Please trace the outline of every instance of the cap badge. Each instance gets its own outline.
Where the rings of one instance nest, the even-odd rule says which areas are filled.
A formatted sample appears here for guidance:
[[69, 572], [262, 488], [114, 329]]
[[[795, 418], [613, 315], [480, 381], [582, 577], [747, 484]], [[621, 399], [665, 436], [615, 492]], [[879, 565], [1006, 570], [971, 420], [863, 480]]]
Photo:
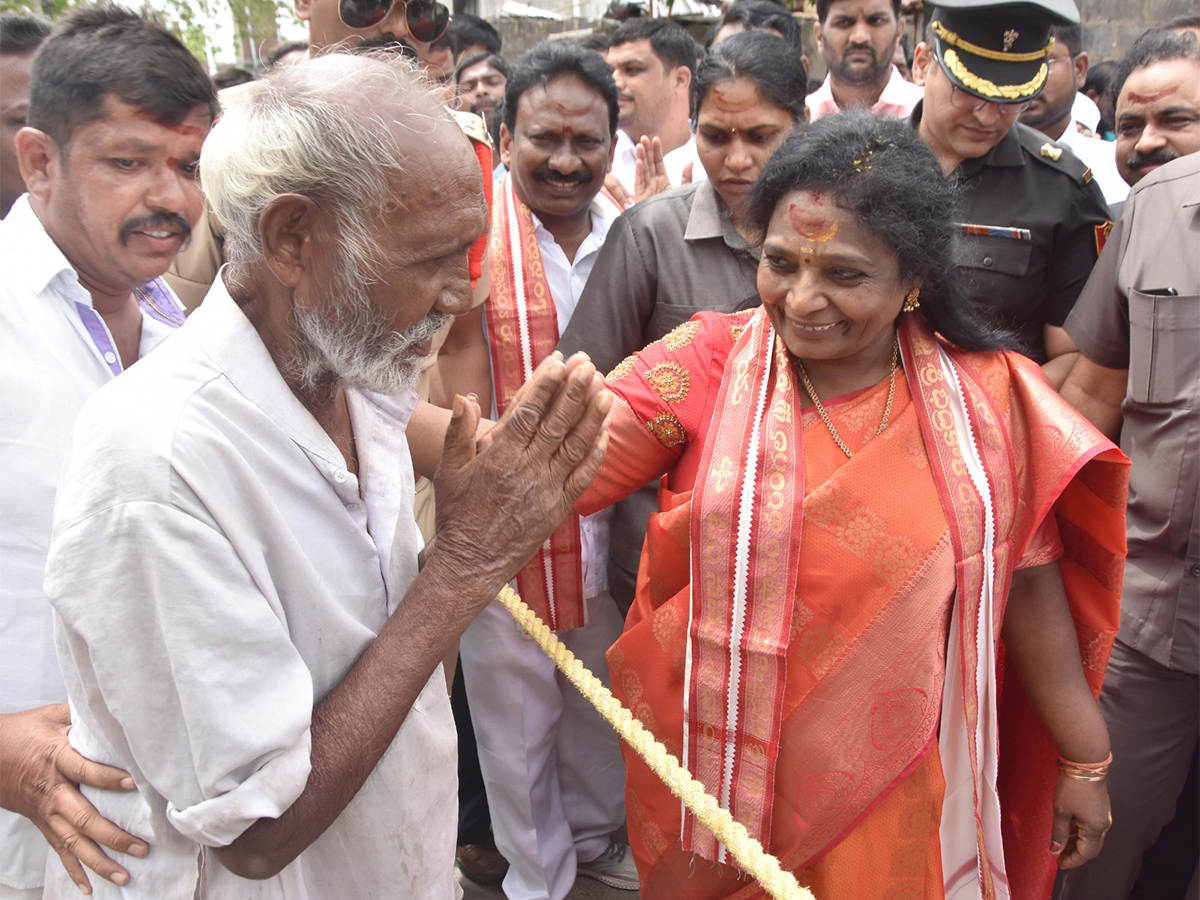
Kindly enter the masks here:
[[1004, 52], [1010, 51], [1019, 36], [1019, 32], [1012, 29], [1010, 29], [1005, 31], [1003, 38], [1003, 48]]
[[1062, 149], [1048, 142], [1041, 145], [1040, 152], [1041, 156], [1057, 162], [1061, 157], [1063, 153]]

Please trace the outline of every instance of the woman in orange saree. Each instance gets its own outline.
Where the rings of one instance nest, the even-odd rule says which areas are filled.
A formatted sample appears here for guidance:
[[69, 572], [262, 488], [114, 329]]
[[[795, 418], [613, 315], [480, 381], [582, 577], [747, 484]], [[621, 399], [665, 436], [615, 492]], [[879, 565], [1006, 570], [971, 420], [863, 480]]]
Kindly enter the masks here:
[[[1114, 634], [1124, 550], [1125, 458], [1050, 389], [1035, 363], [995, 348], [997, 338], [956, 294], [952, 271], [952, 197], [926, 147], [904, 125], [848, 114], [822, 120], [784, 144], [755, 186], [753, 215], [765, 237], [758, 281], [764, 307], [734, 315], [702, 314], [617, 367], [606, 380], [616, 395], [605, 465], [577, 509], [591, 512], [664, 472], [658, 515], [652, 516], [627, 629], [608, 655], [615, 693], [818, 899], [1047, 898], [1056, 862], [1072, 867], [1095, 855], [1110, 821], [1103, 779], [1062, 776], [1056, 757], [1100, 765], [1109, 741], [1094, 701]], [[646, 900], [713, 900], [764, 896], [645, 766], [627, 751], [629, 832]]]

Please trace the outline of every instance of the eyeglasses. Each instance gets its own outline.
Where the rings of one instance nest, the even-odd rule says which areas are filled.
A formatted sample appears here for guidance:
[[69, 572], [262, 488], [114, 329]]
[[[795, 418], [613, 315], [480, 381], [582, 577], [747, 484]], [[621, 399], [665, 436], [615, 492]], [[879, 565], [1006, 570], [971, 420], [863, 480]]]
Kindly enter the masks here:
[[412, 37], [423, 43], [433, 42], [445, 32], [450, 18], [449, 8], [436, 0], [370, 0], [339, 0], [339, 16], [344, 24], [351, 28], [360, 29], [368, 28], [381, 22], [390, 14], [395, 2], [400, 2], [405, 8], [405, 22]]
[[979, 98], [953, 85], [950, 99], [951, 105], [960, 110], [971, 112], [978, 112], [988, 105], [994, 106], [1001, 117], [1014, 119], [1031, 107], [1032, 100], [1019, 103], [1001, 103]]

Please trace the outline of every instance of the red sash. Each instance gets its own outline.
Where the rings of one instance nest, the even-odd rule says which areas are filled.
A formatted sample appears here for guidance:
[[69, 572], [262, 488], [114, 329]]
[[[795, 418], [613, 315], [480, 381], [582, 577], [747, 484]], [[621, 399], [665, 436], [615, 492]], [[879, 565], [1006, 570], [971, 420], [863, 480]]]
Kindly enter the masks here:
[[[492, 207], [489, 261], [491, 292], [485, 308], [497, 412], [502, 416], [518, 390], [540, 362], [554, 350], [560, 335], [555, 306], [545, 274], [529, 208], [516, 197], [509, 174], [505, 176], [498, 188]], [[525, 602], [555, 631], [573, 629], [585, 624], [579, 517], [573, 513], [560, 525], [530, 563], [517, 574], [517, 591]]]

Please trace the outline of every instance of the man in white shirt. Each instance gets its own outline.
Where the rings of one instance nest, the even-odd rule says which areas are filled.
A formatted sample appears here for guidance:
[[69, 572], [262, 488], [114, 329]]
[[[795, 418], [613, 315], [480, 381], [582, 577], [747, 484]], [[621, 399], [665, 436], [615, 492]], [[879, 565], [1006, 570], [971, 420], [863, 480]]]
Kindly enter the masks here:
[[1087, 75], [1088, 55], [1082, 48], [1082, 28], [1076, 25], [1057, 25], [1051, 30], [1055, 43], [1047, 60], [1048, 72], [1044, 89], [1018, 118], [1022, 123], [1039, 131], [1054, 141], [1069, 148], [1091, 171], [1110, 208], [1126, 198], [1129, 188], [1118, 172], [1113, 144], [1085, 134], [1079, 129], [1075, 115], [1075, 107]]
[[[334, 54], [273, 71], [261, 89], [226, 113], [206, 143], [201, 171], [208, 201], [225, 230], [229, 261], [202, 307], [173, 338], [170, 352], [153, 356], [84, 405], [60, 488], [46, 579], [73, 714], [72, 745], [89, 757], [127, 768], [138, 792], [89, 794], [100, 813], [144, 835], [154, 849], [145, 859], [130, 860], [128, 886], [97, 885], [96, 897], [149, 900], [407, 897], [452, 900], [455, 821], [454, 730], [440, 662], [469, 621], [540, 545], [594, 473], [607, 405], [591, 367], [548, 361], [486, 449], [476, 450], [477, 403], [457, 397], [437, 478], [440, 530], [419, 567], [408, 428], [421, 361], [442, 322], [471, 304], [467, 252], [487, 224], [480, 169], [467, 139], [404, 60]], [[70, 897], [75, 888], [48, 871], [47, 897]], [[438, 455], [413, 437], [413, 454]]]
[[33, 56], [50, 31], [50, 21], [30, 11], [7, 10], [0, 14], [0, 219], [6, 216], [16, 200], [26, 190], [16, 158], [13, 140], [17, 131], [25, 125], [28, 111], [31, 69]]
[[905, 79], [891, 62], [906, 25], [900, 14], [901, 0], [817, 0], [817, 19], [813, 27], [818, 48], [824, 55], [828, 73], [823, 85], [806, 98], [810, 121], [850, 108], [866, 108], [876, 115], [891, 118], [907, 118], [924, 94], [922, 88]]
[[[162, 27], [115, 6], [81, 12], [62, 22], [32, 67], [29, 124], [15, 136], [16, 162], [29, 192], [18, 197], [0, 232], [0, 370], [4, 386], [0, 401], [0, 664], [0, 840], [0, 898], [41, 897], [49, 839], [80, 886], [89, 883], [78, 859], [105, 878], [124, 879], [125, 869], [105, 857], [98, 843], [126, 852], [146, 846], [99, 819], [70, 783], [80, 778], [101, 787], [118, 788], [125, 773], [85, 764], [66, 744], [66, 692], [55, 655], [51, 609], [42, 588], [58, 479], [78, 412], [88, 398], [155, 347], [183, 322], [182, 309], [160, 277], [201, 213], [202, 199], [196, 173], [201, 146], [216, 111], [215, 92], [207, 75], [187, 49]], [[94, 821], [78, 836], [73, 822], [81, 812]]]
[[674, 188], [687, 181], [704, 179], [705, 175], [695, 149], [695, 140], [689, 119], [691, 83], [697, 60], [697, 44], [679, 24], [662, 19], [635, 18], [625, 21], [613, 34], [607, 56], [618, 90], [620, 115], [611, 172], [631, 201], [635, 196], [636, 150], [642, 138], [659, 140], [666, 176]]
[[[516, 62], [507, 82], [499, 153], [508, 170], [494, 194], [489, 266], [492, 290], [485, 308], [497, 412], [504, 413], [526, 374], [553, 351], [576, 306], [618, 208], [600, 195], [617, 125], [617, 88], [600, 55], [563, 41], [536, 46]], [[614, 887], [635, 890], [639, 882], [628, 847], [609, 838], [624, 821], [624, 769], [615, 735], [576, 690], [523, 634], [499, 604], [493, 603], [466, 629], [461, 644], [461, 660], [497, 848], [511, 864], [502, 884], [508, 900], [563, 900], [580, 873]], [[579, 520], [572, 516], [517, 579], [517, 590], [590, 670], [607, 681], [606, 651], [621, 633], [622, 620], [607, 589], [610, 510]]]

